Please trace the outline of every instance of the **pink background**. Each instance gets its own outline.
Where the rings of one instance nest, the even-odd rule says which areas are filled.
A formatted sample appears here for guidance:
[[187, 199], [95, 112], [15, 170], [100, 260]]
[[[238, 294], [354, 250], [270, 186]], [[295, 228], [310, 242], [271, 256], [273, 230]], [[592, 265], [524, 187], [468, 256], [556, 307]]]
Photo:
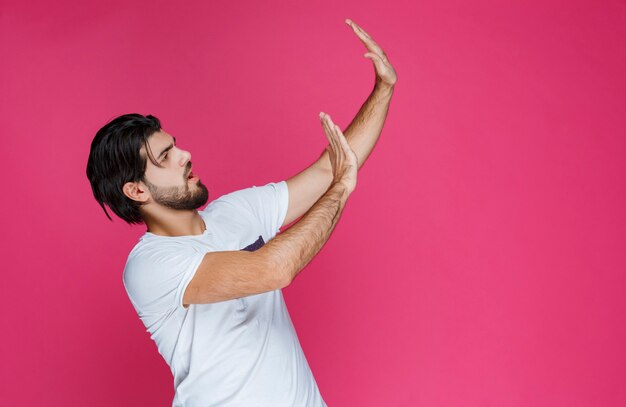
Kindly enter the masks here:
[[430, 1], [270, 2], [113, 2], [88, 4], [80, 1], [2, 1], [0, 16], [3, 197], [2, 371], [2, 404], [14, 406], [169, 406], [174, 393], [171, 374], [127, 298], [120, 278], [127, 255], [146, 227], [130, 227], [117, 218], [109, 222], [91, 194], [85, 171], [89, 146], [96, 131], [109, 120], [124, 113], [154, 114], [193, 156], [194, 169], [210, 190], [210, 201], [229, 191], [286, 179], [312, 163], [327, 144], [317, 114], [327, 111], [344, 130], [374, 86], [373, 68], [364, 47], [343, 21], [348, 17], [362, 25], [385, 50], [399, 77], [382, 138], [359, 174], [358, 186], [328, 244], [284, 293], [298, 335], [323, 396], [330, 406], [614, 406], [626, 404], [625, 298], [626, 244], [626, 1]]

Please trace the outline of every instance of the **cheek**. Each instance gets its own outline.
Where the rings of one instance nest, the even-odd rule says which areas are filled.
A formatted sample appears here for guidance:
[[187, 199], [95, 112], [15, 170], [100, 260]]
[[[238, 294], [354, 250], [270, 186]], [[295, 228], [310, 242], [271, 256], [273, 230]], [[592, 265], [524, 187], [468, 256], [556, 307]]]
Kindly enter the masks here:
[[171, 173], [154, 173], [150, 174], [146, 171], [146, 177], [152, 184], [164, 187], [170, 187], [179, 185], [185, 182], [184, 176], [179, 174]]

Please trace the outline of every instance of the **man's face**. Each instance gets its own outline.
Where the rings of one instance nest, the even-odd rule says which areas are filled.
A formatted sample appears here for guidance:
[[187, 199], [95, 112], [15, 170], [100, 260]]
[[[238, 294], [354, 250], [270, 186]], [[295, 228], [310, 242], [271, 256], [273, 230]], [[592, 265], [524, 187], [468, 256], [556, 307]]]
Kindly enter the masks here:
[[[148, 138], [148, 143], [155, 159], [163, 168], [156, 167], [148, 158], [145, 176], [145, 183], [154, 202], [163, 206], [174, 209], [183, 210], [197, 209], [208, 201], [208, 190], [202, 183], [197, 175], [190, 177], [192, 166], [190, 153], [177, 147], [175, 138], [161, 130]], [[142, 154], [148, 153], [142, 147]]]

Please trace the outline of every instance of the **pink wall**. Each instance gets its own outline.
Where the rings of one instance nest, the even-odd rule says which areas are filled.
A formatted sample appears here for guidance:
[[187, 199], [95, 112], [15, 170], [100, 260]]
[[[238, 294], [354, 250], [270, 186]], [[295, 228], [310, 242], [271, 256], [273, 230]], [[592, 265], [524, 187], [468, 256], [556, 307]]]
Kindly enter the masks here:
[[127, 254], [145, 228], [108, 220], [93, 198], [84, 170], [94, 132], [115, 116], [133, 112], [157, 115], [179, 144], [193, 153], [194, 167], [210, 190], [210, 200], [233, 190], [287, 179], [311, 163], [327, 144], [317, 114], [327, 111], [344, 129], [373, 87], [373, 69], [362, 45], [342, 20], [352, 17], [384, 47], [400, 78], [381, 140], [359, 175], [359, 184], [327, 246], [284, 292], [298, 335], [328, 406], [614, 406], [626, 404], [625, 300], [626, 243], [626, 1], [538, 1], [534, 2], [454, 1], [368, 1], [258, 4], [254, 2], [113, 2], [88, 4], [80, 1], [3, 1], [0, 9], [2, 164], [4, 172], [2, 322], [1, 404], [15, 406], [170, 406], [173, 393], [172, 377], [126, 297], [120, 278]]

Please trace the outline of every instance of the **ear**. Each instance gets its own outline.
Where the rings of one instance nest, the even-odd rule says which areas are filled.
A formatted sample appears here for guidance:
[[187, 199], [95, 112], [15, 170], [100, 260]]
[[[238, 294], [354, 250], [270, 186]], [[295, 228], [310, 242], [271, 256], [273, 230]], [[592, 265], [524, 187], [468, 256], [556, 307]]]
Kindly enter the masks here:
[[123, 193], [129, 198], [136, 201], [143, 202], [147, 201], [149, 197], [149, 193], [147, 189], [143, 183], [139, 182], [127, 182], [123, 187]]

